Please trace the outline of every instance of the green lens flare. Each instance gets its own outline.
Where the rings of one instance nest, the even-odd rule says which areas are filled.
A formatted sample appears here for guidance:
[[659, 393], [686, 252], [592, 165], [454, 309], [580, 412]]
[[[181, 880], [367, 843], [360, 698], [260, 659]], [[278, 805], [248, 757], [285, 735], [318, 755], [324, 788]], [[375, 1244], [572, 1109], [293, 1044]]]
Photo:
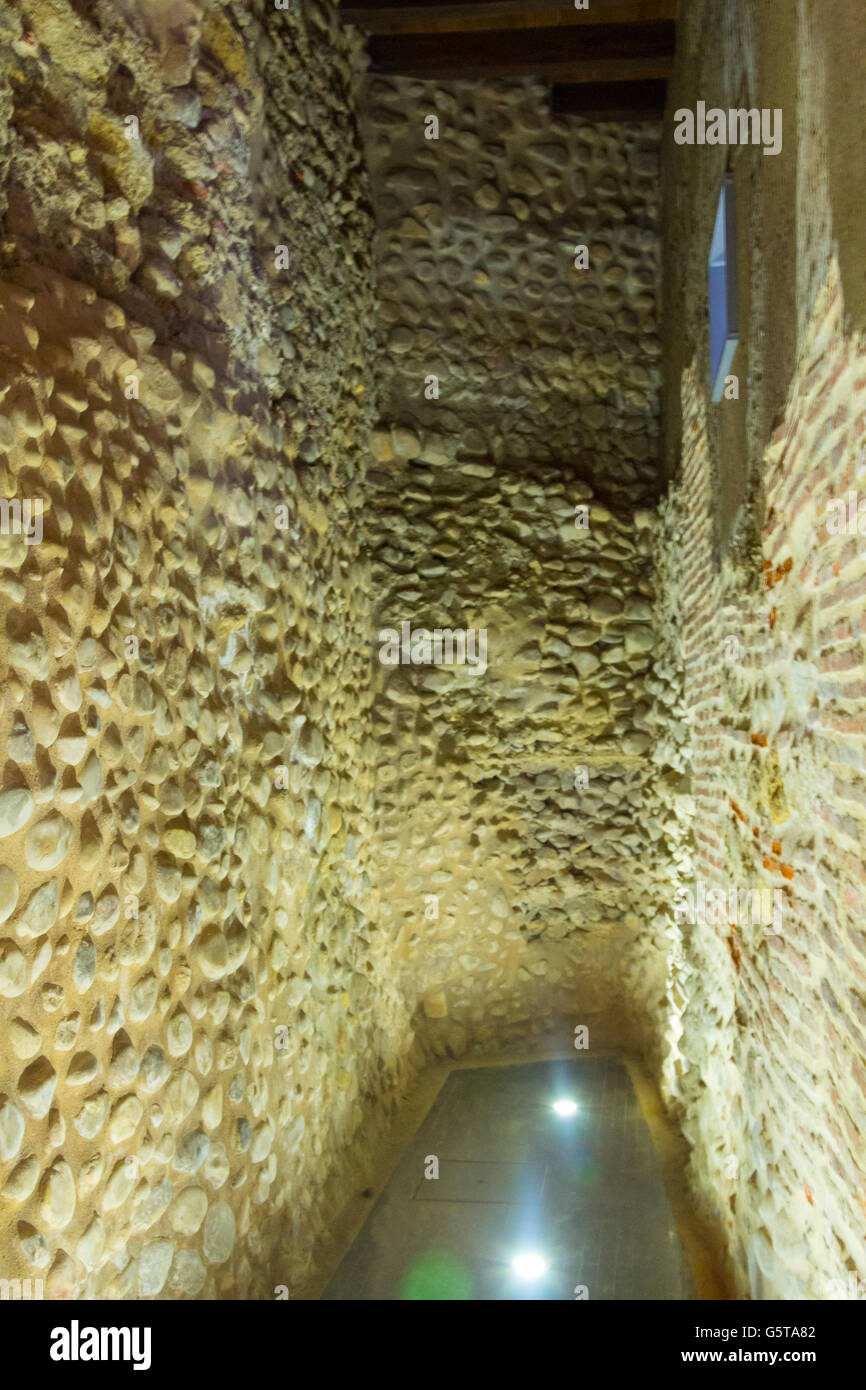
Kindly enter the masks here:
[[410, 1271], [404, 1280], [401, 1295], [404, 1300], [467, 1300], [472, 1298], [472, 1285], [468, 1273], [456, 1260], [445, 1254], [431, 1254], [423, 1257]]

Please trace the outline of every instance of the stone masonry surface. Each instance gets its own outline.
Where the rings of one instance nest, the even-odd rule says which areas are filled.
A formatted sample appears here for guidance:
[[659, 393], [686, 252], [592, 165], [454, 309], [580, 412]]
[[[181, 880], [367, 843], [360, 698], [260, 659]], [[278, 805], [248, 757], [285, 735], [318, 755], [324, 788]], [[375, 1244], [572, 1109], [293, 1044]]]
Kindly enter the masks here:
[[[0, 1031], [0, 1241], [3, 1276], [44, 1276], [46, 1297], [273, 1297], [275, 1284], [301, 1287], [339, 1195], [360, 1180], [368, 1139], [390, 1112], [386, 1094], [406, 1077], [411, 1037], [372, 900], [371, 588], [357, 516], [372, 408], [365, 372], [374, 321], [364, 180], [348, 97], [358, 53], [324, 5], [274, 15], [263, 6], [35, 3], [0, 18], [4, 101], [0, 463], [3, 497], [41, 501], [45, 536], [34, 546], [12, 528], [0, 538], [4, 773], [0, 798]], [[279, 245], [288, 247], [289, 271], [277, 268]]]
[[682, 483], [663, 505], [658, 565], [675, 603], [659, 641], [682, 660], [687, 738], [681, 747], [694, 778], [692, 854], [684, 857], [678, 881], [777, 890], [783, 895], [779, 931], [751, 922], [676, 924], [667, 1019], [666, 1085], [692, 1147], [693, 1185], [725, 1229], [741, 1285], [758, 1298], [827, 1299], [850, 1273], [863, 1279], [866, 1196], [862, 1175], [862, 1133], [866, 1125], [864, 908], [863, 677], [862, 617], [866, 570], [861, 537], [828, 529], [832, 503], [862, 485], [866, 356], [862, 344], [845, 336], [838, 267], [832, 266], [818, 299], [785, 412], [766, 449], [763, 544], [749, 573], [740, 565], [713, 566], [705, 392], [691, 369], [683, 380], [684, 457]]

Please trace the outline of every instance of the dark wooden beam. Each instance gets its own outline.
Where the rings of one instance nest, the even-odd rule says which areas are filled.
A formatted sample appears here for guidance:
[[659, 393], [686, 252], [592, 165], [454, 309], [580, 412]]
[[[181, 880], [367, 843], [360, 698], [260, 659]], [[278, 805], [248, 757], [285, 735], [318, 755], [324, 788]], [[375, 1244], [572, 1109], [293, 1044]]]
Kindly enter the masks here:
[[572, 0], [409, 0], [343, 0], [338, 9], [339, 18], [371, 34], [437, 33], [595, 25], [599, 24], [648, 23], [677, 19], [678, 0], [591, 0], [588, 9], [576, 9]]
[[666, 99], [666, 83], [663, 79], [615, 83], [588, 83], [573, 85], [554, 85], [551, 90], [550, 107], [554, 118], [576, 115], [594, 121], [658, 121], [663, 118]]
[[452, 80], [536, 76], [567, 83], [656, 79], [668, 77], [673, 63], [676, 26], [671, 20], [654, 24], [612, 25], [440, 35], [434, 34], [371, 37], [368, 47], [371, 73], [439, 80]]

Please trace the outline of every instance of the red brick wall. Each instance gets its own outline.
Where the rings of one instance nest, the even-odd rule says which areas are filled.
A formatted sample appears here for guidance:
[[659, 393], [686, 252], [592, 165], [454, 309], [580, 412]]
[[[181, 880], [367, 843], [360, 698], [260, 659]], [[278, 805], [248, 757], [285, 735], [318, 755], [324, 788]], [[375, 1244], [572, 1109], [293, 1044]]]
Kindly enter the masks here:
[[691, 1168], [695, 1187], [726, 1228], [741, 1285], [755, 1297], [842, 1297], [833, 1281], [866, 1276], [866, 878], [862, 851], [866, 813], [866, 675], [861, 627], [866, 595], [866, 537], [827, 533], [827, 504], [859, 485], [866, 500], [866, 350], [843, 334], [842, 302], [835, 267], [816, 304], [783, 416], [764, 453], [762, 553], [743, 548], [718, 562], [713, 555], [713, 486], [705, 433], [708, 400], [693, 365], [682, 375], [682, 481], [662, 507], [659, 570], [669, 589], [663, 650], [680, 663], [693, 784], [691, 867], [681, 861], [677, 882], [783, 892], [782, 929], [777, 936], [750, 922], [673, 927], [664, 1084], [693, 1147]]

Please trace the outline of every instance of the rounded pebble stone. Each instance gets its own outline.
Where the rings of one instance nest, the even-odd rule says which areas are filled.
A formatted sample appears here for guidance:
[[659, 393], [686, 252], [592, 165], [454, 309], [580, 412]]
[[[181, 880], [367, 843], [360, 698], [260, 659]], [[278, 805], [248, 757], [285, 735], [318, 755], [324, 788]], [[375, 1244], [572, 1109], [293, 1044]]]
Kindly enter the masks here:
[[233, 1249], [235, 1237], [235, 1220], [231, 1207], [225, 1202], [217, 1202], [210, 1209], [205, 1220], [203, 1243], [203, 1249], [206, 1260], [210, 1263], [221, 1264], [227, 1261]]

